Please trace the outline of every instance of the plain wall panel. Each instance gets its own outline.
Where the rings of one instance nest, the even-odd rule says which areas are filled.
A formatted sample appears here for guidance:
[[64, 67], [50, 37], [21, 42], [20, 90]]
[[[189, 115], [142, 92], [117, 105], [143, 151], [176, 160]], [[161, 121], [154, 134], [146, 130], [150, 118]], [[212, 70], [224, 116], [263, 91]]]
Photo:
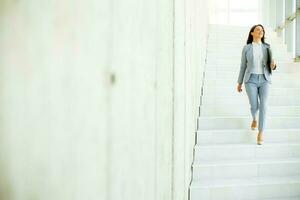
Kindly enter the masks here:
[[17, 1], [3, 0], [0, 4], [0, 94], [0, 199], [11, 200], [132, 200], [139, 199], [148, 200], [187, 199], [189, 185], [191, 178], [191, 169], [202, 78], [205, 63], [208, 14], [206, 1], [182, 0], [167, 1], [109, 0], [88, 0], [84, 1], [56, 0], [51, 1], [21, 0]]

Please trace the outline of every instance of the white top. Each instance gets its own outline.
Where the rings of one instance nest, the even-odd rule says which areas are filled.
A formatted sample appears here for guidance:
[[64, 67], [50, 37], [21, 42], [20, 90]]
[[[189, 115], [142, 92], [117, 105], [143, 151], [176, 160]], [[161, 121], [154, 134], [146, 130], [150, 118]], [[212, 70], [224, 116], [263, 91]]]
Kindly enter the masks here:
[[253, 73], [258, 74], [264, 74], [263, 69], [262, 60], [263, 62], [263, 55], [262, 46], [261, 42], [252, 42], [253, 48], [254, 64], [254, 69]]

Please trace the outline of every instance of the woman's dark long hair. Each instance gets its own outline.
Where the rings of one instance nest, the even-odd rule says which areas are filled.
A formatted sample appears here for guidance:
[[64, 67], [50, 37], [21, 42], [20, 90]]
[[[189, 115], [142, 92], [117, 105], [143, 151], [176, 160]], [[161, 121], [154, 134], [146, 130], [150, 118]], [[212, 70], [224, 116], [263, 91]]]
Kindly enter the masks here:
[[253, 41], [253, 36], [251, 34], [257, 26], [260, 26], [263, 30], [263, 37], [261, 39], [262, 43], [265, 43], [264, 39], [265, 41], [265, 30], [263, 26], [264, 25], [258, 24], [256, 25], [255, 25], [250, 29], [247, 41], [247, 44], [251, 44]]

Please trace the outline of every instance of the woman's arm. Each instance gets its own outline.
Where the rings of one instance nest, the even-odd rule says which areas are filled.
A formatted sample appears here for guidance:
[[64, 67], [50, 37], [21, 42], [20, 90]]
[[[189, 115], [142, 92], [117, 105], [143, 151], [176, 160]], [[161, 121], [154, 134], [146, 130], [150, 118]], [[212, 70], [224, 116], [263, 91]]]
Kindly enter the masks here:
[[240, 84], [240, 86], [243, 82], [244, 77], [247, 65], [246, 64], [246, 47], [245, 45], [242, 51], [241, 62], [240, 66], [240, 70], [238, 78], [238, 82], [237, 80], [238, 84]]

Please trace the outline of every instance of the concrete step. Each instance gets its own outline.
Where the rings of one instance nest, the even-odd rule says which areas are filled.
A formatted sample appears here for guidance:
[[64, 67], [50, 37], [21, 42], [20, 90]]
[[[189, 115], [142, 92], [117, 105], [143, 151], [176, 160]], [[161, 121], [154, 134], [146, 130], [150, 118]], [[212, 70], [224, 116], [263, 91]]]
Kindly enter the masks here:
[[[222, 50], [228, 49], [230, 53], [232, 49], [233, 51], [234, 52], [239, 51], [241, 55], [243, 47], [246, 45], [245, 42], [235, 41], [237, 42], [225, 41], [221, 41], [223, 42], [217, 41], [210, 41], [206, 44], [208, 45], [209, 52], [217, 52], [221, 49], [218, 48], [222, 47]], [[278, 51], [287, 50], [287, 48], [286, 44], [280, 43], [274, 43], [270, 44], [272, 51]]]
[[[232, 46], [239, 46], [241, 51], [243, 47], [243, 46], [247, 45], [246, 42], [246, 38], [240, 38], [233, 41], [231, 40], [225, 40], [221, 39], [209, 38], [208, 43], [207, 43], [210, 48], [210, 45], [214, 45], [218, 46], [220, 45], [229, 47]], [[286, 50], [287, 45], [274, 38], [272, 43], [268, 43], [271, 47], [273, 49], [284, 49]], [[209, 49], [212, 50], [214, 49]]]
[[[209, 51], [207, 53], [207, 57], [209, 58], [211, 57], [215, 59], [218, 58], [235, 59], [233, 60], [238, 59], [240, 60], [242, 54], [242, 50], [235, 49], [225, 51], [227, 50], [225, 49], [217, 49], [219, 50]], [[291, 56], [292, 58], [293, 54], [289, 52], [286, 52], [288, 51], [281, 49], [276, 50], [272, 50], [277, 53], [277, 56], [275, 57], [282, 57], [284, 55]]]
[[[208, 38], [208, 43], [213, 43], [220, 42], [226, 44], [233, 44], [240, 43], [244, 45], [248, 44], [247, 43], [248, 33], [246, 37], [242, 34], [238, 33], [239, 34], [227, 35], [221, 35], [218, 33], [209, 33]], [[268, 37], [268, 39], [265, 38], [265, 42], [269, 44], [270, 45], [285, 45], [284, 41], [279, 37], [275, 36], [277, 37]]]
[[[211, 32], [218, 31], [229, 34], [233, 32], [241, 32], [243, 31], [248, 34], [248, 33], [250, 30], [251, 26], [238, 26], [234, 25], [220, 24], [209, 24], [209, 29]], [[268, 27], [264, 27], [266, 33], [267, 32], [276, 33], [272, 28]]]
[[[214, 52], [207, 52], [207, 62], [210, 62], [212, 60], [216, 60], [216, 57], [219, 60], [223, 61], [232, 60], [236, 60], [240, 61], [241, 59], [241, 52], [226, 52], [228, 53], [216, 51]], [[279, 61], [285, 59], [293, 59], [293, 57], [292, 53], [285, 52], [283, 51], [279, 51], [281, 52], [276, 52], [279, 54], [275, 57], [274, 55], [274, 59]]]
[[[217, 42], [215, 41], [221, 42], [225, 42], [240, 43], [244, 45], [248, 44], [247, 43], [248, 32], [247, 34], [241, 34], [239, 33], [231, 35], [222, 35], [219, 33], [209, 33], [208, 38], [208, 42]], [[268, 35], [268, 38], [265, 38], [265, 43], [267, 43], [271, 45], [276, 44], [284, 44], [284, 42], [280, 37], [274, 36], [276, 37], [271, 36], [270, 38]]]
[[[197, 144], [201, 145], [202, 143], [207, 145], [212, 144], [235, 144], [244, 143], [255, 144], [258, 130], [250, 130], [250, 123], [248, 129], [240, 129], [218, 130], [197, 130]], [[267, 129], [264, 133], [264, 140], [268, 143], [278, 143], [282, 142], [284, 143], [291, 142], [291, 143], [295, 142], [300, 143], [300, 129]]]
[[[283, 79], [280, 75], [276, 74], [275, 73], [272, 77], [272, 87], [275, 88], [300, 88], [300, 82], [299, 78], [295, 76], [293, 77], [287, 77]], [[221, 78], [217, 79], [211, 79], [205, 78], [204, 86], [207, 87], [236, 87], [237, 83], [237, 76], [236, 79], [232, 78], [233, 79], [225, 79]]]
[[300, 200], [300, 196], [296, 197], [288, 197], [278, 198], [274, 198], [262, 199], [265, 200]]
[[[222, 35], [229, 36], [233, 34], [239, 35], [244, 34], [247, 36], [251, 28], [251, 26], [240, 26], [228, 25], [214, 24], [210, 24], [209, 27], [209, 34], [216, 34]], [[274, 29], [273, 29], [269, 27], [264, 27], [267, 38], [273, 37], [277, 37], [277, 34]]]
[[[214, 105], [201, 105], [199, 109], [201, 118], [202, 117], [214, 117], [212, 116], [219, 117], [227, 117], [231, 116], [240, 117], [248, 117], [251, 115], [250, 112], [250, 106], [239, 106], [239, 109], [235, 109], [237, 105], [222, 105], [216, 104]], [[279, 117], [300, 117], [300, 106], [270, 106], [269, 104], [268, 108], [267, 113], [268, 111], [268, 116]]]
[[300, 177], [296, 176], [290, 177], [259, 177], [244, 179], [232, 179], [202, 180], [196, 180], [192, 182], [190, 189], [190, 195], [191, 199], [208, 200], [261, 200], [273, 198], [281, 198], [286, 200], [300, 196]]
[[[230, 97], [228, 96], [236, 97], [243, 96], [240, 94], [242, 94], [244, 90], [245, 95], [246, 94], [246, 90], [244, 84], [242, 87], [243, 90], [242, 93], [238, 93], [236, 88], [237, 84], [233, 85], [231, 86], [233, 87], [219, 87], [221, 86], [214, 87], [204, 86], [203, 89], [203, 95], [206, 96], [216, 96], [220, 97], [221, 96], [225, 96]], [[281, 87], [279, 88], [273, 87], [273, 85], [271, 83], [269, 90], [269, 95], [272, 96], [290, 97], [294, 97], [297, 98], [300, 94], [300, 88], [285, 88]]]
[[[219, 44], [211, 45], [213, 44], [208, 44], [209, 50], [207, 50], [207, 54], [210, 55], [212, 55], [217, 54], [217, 55], [221, 54], [225, 56], [231, 57], [232, 56], [241, 56], [242, 54], [242, 50], [244, 45], [242, 44], [227, 45], [225, 44]], [[272, 47], [272, 51], [274, 58], [280, 57], [282, 55], [286, 55], [286, 54], [290, 55], [294, 55], [292, 53], [287, 51], [287, 47], [284, 45], [274, 45], [276, 46]]]
[[[210, 65], [221, 64], [219, 63], [226, 64], [237, 64], [239, 65], [241, 61], [241, 54], [239, 53], [234, 54], [232, 53], [228, 54], [219, 52], [216, 52], [212, 53], [208, 53], [207, 56], [206, 60], [206, 64]], [[294, 59], [292, 54], [290, 53], [280, 53], [276, 58], [274, 54], [275, 63], [290, 63], [294, 62]], [[280, 66], [282, 66], [281, 64]], [[223, 55], [220, 55], [221, 54]]]
[[[225, 61], [229, 60], [236, 61], [240, 61], [241, 59], [241, 52], [242, 50], [235, 47], [228, 47], [226, 48], [222, 46], [218, 47], [214, 47], [214, 48], [218, 48], [218, 50], [210, 51], [207, 52], [207, 59], [209, 62], [217, 59], [218, 60]], [[288, 52], [284, 49], [277, 49], [279, 50], [272, 49], [273, 53], [273, 58], [277, 61], [282, 62], [286, 60], [287, 59], [293, 59], [293, 57], [294, 57], [292, 53]], [[235, 49], [236, 50], [231, 50], [231, 49]], [[228, 49], [227, 51], [225, 50]]]
[[[223, 69], [225, 64], [226, 66], [227, 64], [227, 69], [236, 69], [235, 65], [236, 66], [240, 66], [241, 61], [240, 57], [236, 58], [237, 59], [227, 58], [221, 58], [215, 59], [218, 57], [216, 56], [211, 56], [207, 58], [207, 60], [206, 65], [211, 67], [209, 68], [211, 68], [215, 66], [220, 66], [220, 64]], [[294, 59], [292, 56], [286, 55], [287, 56], [283, 56], [275, 58], [277, 64], [278, 63], [289, 63], [293, 62], [293, 58]], [[280, 66], [282, 65], [277, 65]]]
[[[219, 63], [207, 63], [205, 67], [207, 71], [205, 72], [206, 74], [208, 70], [209, 71], [219, 71], [219, 72], [223, 71], [227, 71], [227, 73], [232, 72], [230, 73], [234, 73], [234, 76], [230, 78], [237, 78], [239, 74], [240, 68], [240, 63], [226, 63], [224, 62], [223, 64]], [[272, 77], [277, 76], [281, 76], [282, 73], [288, 73], [288, 77], [289, 76], [294, 73], [297, 73], [291, 76], [299, 76], [300, 74], [300, 68], [292, 67], [284, 67], [280, 64], [282, 63], [277, 63], [277, 67], [276, 69], [272, 71]], [[219, 78], [227, 78], [223, 76]], [[287, 63], [292, 63], [290, 62], [284, 62]], [[246, 71], [245, 72], [246, 74]]]
[[[250, 123], [252, 122], [252, 117], [248, 116], [250, 117], [202, 117], [198, 118], [198, 130], [217, 130], [236, 129], [246, 129], [250, 127]], [[300, 127], [300, 117], [279, 117], [267, 116], [266, 121], [266, 129], [299, 129]]]
[[[242, 50], [243, 46], [242, 44], [240, 48], [235, 48], [229, 47], [230, 49], [223, 48], [213, 49], [207, 50], [207, 56], [213, 55], [214, 56], [220, 56], [232, 58], [241, 57], [242, 53]], [[279, 57], [283, 55], [288, 55], [293, 56], [293, 54], [292, 53], [287, 51], [288, 50], [284, 48], [286, 47], [280, 47], [278, 48], [272, 48], [272, 53], [273, 51], [274, 57]]]
[[[245, 34], [247, 37], [249, 33], [251, 27], [243, 27], [229, 26], [225, 25], [228, 27], [213, 27], [209, 26], [209, 33], [212, 34], [217, 34], [222, 35], [229, 36], [233, 34], [236, 35], [240, 35]], [[273, 37], [278, 37], [276, 32], [274, 30], [267, 27], [265, 27], [265, 32], [267, 36], [268, 34], [268, 38]]]
[[[222, 35], [218, 34], [210, 33], [208, 37], [208, 42], [228, 42], [238, 43], [246, 45], [247, 37], [245, 37], [242, 34], [233, 36], [229, 35]], [[277, 37], [268, 37], [268, 39], [265, 39], [265, 42], [271, 45], [276, 44], [284, 44], [283, 40], [281, 38]]]
[[[220, 105], [227, 106], [232, 109], [242, 109], [243, 107], [250, 108], [249, 101], [246, 92], [243, 92], [243, 94], [237, 94], [241, 96], [233, 96], [235, 95], [229, 96], [220, 96], [212, 94], [210, 95], [204, 93], [204, 94], [201, 98], [201, 105], [205, 105], [205, 106], [209, 105], [220, 106]], [[286, 96], [280, 95], [274, 96], [270, 95], [268, 98], [268, 103], [267, 101], [268, 106], [300, 106], [300, 100], [299, 102], [300, 95], [294, 96], [295, 95]]]
[[[227, 32], [223, 30], [209, 30], [209, 37], [218, 37], [226, 39], [226, 35], [228, 37], [227, 40], [234, 41], [237, 39], [244, 39], [246, 41], [250, 28], [249, 29], [249, 30], [241, 30], [243, 31], [237, 30], [233, 30], [229, 33], [225, 33]], [[265, 35], [265, 39], [266, 41], [274, 38], [279, 38], [279, 39], [281, 38], [277, 36], [277, 34], [271, 31], [266, 31]]]
[[[218, 70], [234, 70], [238, 69], [239, 71], [241, 61], [240, 60], [240, 59], [233, 60], [217, 59], [211, 59], [206, 61], [206, 69], [213, 70], [213, 69]], [[291, 63], [293, 62], [293, 58], [286, 57], [286, 58], [275, 59], [278, 61], [276, 61], [278, 68], [281, 71], [285, 71], [285, 67], [281, 66], [284, 65], [287, 63]], [[298, 67], [298, 71], [299, 73], [299, 69]]]
[[[219, 40], [217, 39], [224, 41], [230, 41], [234, 42], [238, 41], [242, 41], [245, 43], [246, 43], [248, 36], [248, 31], [246, 32], [240, 33], [242, 32], [233, 32], [229, 34], [223, 32], [223, 34], [222, 36], [222, 32], [218, 31], [214, 32], [209, 32], [208, 39], [211, 40], [215, 40], [213, 39]], [[277, 34], [274, 34], [269, 32], [265, 34], [265, 42], [269, 43], [270, 41], [274, 41], [279, 43], [283, 43], [285, 42], [281, 39], [283, 38], [278, 37]]]
[[197, 162], [193, 163], [193, 180], [198, 180], [211, 179], [209, 180], [218, 179], [234, 179], [243, 178], [266, 177], [271, 177], [294, 176], [300, 176], [300, 158], [286, 158], [282, 159], [260, 159], [238, 160], [234, 160], [230, 161], [226, 160], [211, 161], [201, 162]]
[[252, 143], [248, 142], [249, 143], [229, 144], [216, 144], [212, 145], [212, 144], [207, 145], [201, 144], [197, 144], [195, 147], [195, 162], [200, 162], [202, 163], [208, 161], [213, 161], [226, 160], [228, 161], [233, 160], [237, 160], [262, 159], [276, 159], [299, 158], [300, 154], [300, 143], [272, 143], [265, 140], [263, 145], [257, 145], [256, 142]]
[[[242, 50], [243, 46], [242, 44], [240, 48], [233, 48], [227, 49], [223, 48], [213, 49], [207, 50], [207, 55], [213, 55], [230, 57], [239, 56], [239, 58], [242, 54]], [[279, 47], [281, 48], [272, 48], [272, 51], [274, 54], [275, 52], [277, 57], [283, 55], [281, 54], [292, 55], [290, 56], [294, 55], [292, 53], [287, 51], [284, 47]]]
[[[237, 81], [239, 73], [240, 66], [236, 66], [236, 69], [234, 70], [223, 70], [221, 66], [219, 70], [213, 69], [209, 69], [211, 68], [206, 67], [205, 75], [205, 79], [231, 79]], [[278, 79], [285, 80], [294, 79], [292, 80], [299, 79], [299, 75], [298, 70], [296, 67], [285, 67], [285, 72], [281, 69], [278, 66], [278, 70], [277, 68], [272, 75], [272, 80], [277, 78]]]
[[[224, 35], [222, 35], [219, 33], [209, 33], [208, 38], [208, 43], [213, 43], [217, 42], [230, 43], [230, 42], [234, 44], [238, 43], [244, 45], [248, 44], [247, 43], [247, 39], [248, 35], [247, 33], [246, 36], [243, 34]], [[275, 36], [277, 37], [268, 37], [268, 39], [265, 38], [265, 43], [266, 43], [272, 46], [277, 44], [281, 45], [285, 45], [284, 41], [279, 37]]]
[[[212, 38], [221, 38], [219, 39], [234, 41], [238, 39], [243, 39], [246, 43], [246, 39], [247, 40], [250, 28], [247, 30], [233, 30], [232, 32], [228, 33], [226, 31], [214, 30], [210, 30], [209, 33], [209, 39]], [[277, 39], [282, 42], [283, 42], [283, 39], [280, 37], [278, 37], [277, 33], [276, 33], [273, 31], [266, 31], [265, 36], [265, 41], [268, 41], [273, 39]]]

